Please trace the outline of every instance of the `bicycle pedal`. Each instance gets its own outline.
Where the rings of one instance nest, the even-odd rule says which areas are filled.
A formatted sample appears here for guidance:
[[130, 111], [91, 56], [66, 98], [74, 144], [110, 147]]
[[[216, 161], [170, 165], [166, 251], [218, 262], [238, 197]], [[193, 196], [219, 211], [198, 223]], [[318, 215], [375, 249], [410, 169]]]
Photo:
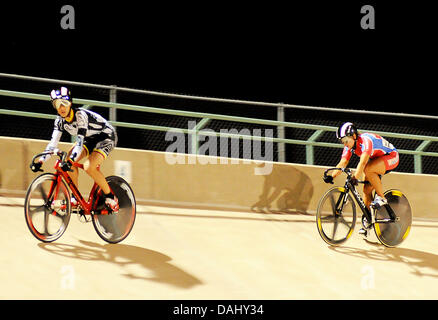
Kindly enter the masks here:
[[361, 228], [358, 233], [365, 238], [367, 238], [368, 234], [368, 230], [364, 228]]
[[362, 226], [364, 230], [367, 230], [372, 228], [373, 224], [369, 222], [368, 221], [365, 216], [362, 216]]

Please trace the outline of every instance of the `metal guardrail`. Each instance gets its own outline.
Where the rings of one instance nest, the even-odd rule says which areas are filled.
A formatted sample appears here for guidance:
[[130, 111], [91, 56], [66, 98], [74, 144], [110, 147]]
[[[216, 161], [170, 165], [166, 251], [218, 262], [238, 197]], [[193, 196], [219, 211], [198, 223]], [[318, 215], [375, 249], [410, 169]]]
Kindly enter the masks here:
[[[192, 135], [193, 141], [198, 141], [197, 137], [201, 135], [254, 140], [258, 140], [278, 143], [306, 145], [306, 164], [314, 164], [314, 147], [344, 148], [341, 144], [322, 142], [316, 140], [326, 131], [337, 131], [336, 127], [280, 121], [223, 115], [217, 114], [186, 111], [151, 107], [84, 99], [76, 98], [75, 102], [83, 105], [87, 107], [96, 106], [126, 110], [171, 115], [196, 118], [202, 119], [194, 128], [184, 129], [180, 128], [114, 121], [110, 121], [111, 124], [120, 127], [176, 132], [180, 132]], [[314, 130], [314, 133], [306, 140], [289, 139], [246, 135], [242, 134], [225, 133], [208, 131], [201, 130], [210, 120], [220, 120], [264, 125], [278, 127], [284, 127]], [[438, 153], [434, 152], [424, 152], [425, 148], [432, 142], [438, 142], [438, 137], [418, 135], [409, 135], [397, 133], [374, 131], [366, 131], [375, 133], [387, 137], [423, 141], [416, 150], [398, 150], [400, 154], [408, 154], [414, 156], [415, 173], [421, 173], [421, 156], [427, 156], [438, 157]], [[5, 96], [29, 99], [42, 100], [51, 100], [47, 95], [31, 93], [3, 90], [0, 89], [0, 95]], [[55, 119], [56, 115], [3, 109], [0, 109], [0, 114], [48, 119]], [[195, 143], [191, 145], [196, 149], [190, 151], [196, 154], [198, 145]]]
[[[202, 135], [252, 140], [258, 140], [278, 143], [278, 161], [285, 161], [285, 151], [284, 144], [306, 145], [306, 164], [314, 164], [314, 147], [344, 148], [341, 144], [322, 142], [316, 141], [325, 131], [336, 131], [337, 127], [288, 122], [284, 121], [284, 108], [290, 108], [353, 113], [398, 116], [438, 120], [436, 116], [357, 110], [301, 106], [279, 103], [273, 103], [193, 96], [119, 87], [53, 79], [0, 73], [0, 77], [4, 77], [17, 79], [76, 85], [109, 90], [110, 96], [110, 102], [76, 98], [75, 102], [81, 104], [87, 108], [94, 106], [106, 107], [110, 109], [110, 123], [117, 127], [122, 127], [171, 132], [179, 132], [191, 135], [192, 139], [192, 153], [196, 154], [198, 146], [198, 136]], [[151, 107], [116, 103], [117, 98], [116, 91], [122, 91], [178, 98], [201, 100], [208, 101], [247, 104], [277, 108], [277, 121], [252, 118], [231, 116], [216, 114], [185, 111]], [[116, 120], [116, 109], [189, 117], [202, 119], [194, 127], [186, 129], [162, 126], [122, 122]], [[249, 135], [207, 131], [202, 129], [208, 124], [210, 120], [220, 120], [272, 126], [277, 128], [277, 138], [254, 136]], [[386, 137], [393, 138], [424, 141], [414, 150], [398, 150], [400, 154], [414, 155], [414, 165], [415, 173], [422, 173], [422, 156], [438, 157], [438, 153], [424, 151], [430, 143], [438, 141], [438, 137], [405, 134], [366, 130]], [[306, 140], [284, 139], [284, 131], [285, 127], [314, 130], [313, 134]], [[5, 90], [0, 90], [0, 95], [11, 97], [50, 101], [48, 95]], [[48, 119], [55, 119], [55, 115], [4, 109], [0, 109], [0, 114]]]
[[[360, 114], [397, 117], [405, 117], [421, 119], [438, 120], [438, 116], [423, 115], [417, 114], [398, 113], [377, 111], [372, 111], [355, 109], [337, 108], [295, 105], [291, 104], [254, 101], [208, 97], [170, 93], [147, 90], [122, 87], [114, 85], [109, 85], [97, 84], [73, 81], [54, 79], [39, 77], [14, 74], [0, 73], [0, 77], [5, 78], [52, 83], [79, 86], [90, 88], [105, 90], [109, 91], [109, 100], [114, 104], [117, 100], [117, 92], [123, 92], [150, 95], [171, 98], [226, 103], [230, 103], [244, 105], [244, 104], [259, 107], [269, 107], [277, 109], [277, 121], [285, 121], [285, 109], [296, 109], [314, 111], [327, 111], [339, 113]], [[277, 146], [278, 161], [284, 162], [286, 158], [286, 154], [285, 143], [278, 141]], [[277, 128], [277, 138], [281, 139], [285, 139], [285, 133], [284, 126], [280, 125]], [[109, 113], [109, 120], [115, 122], [117, 118], [116, 108], [110, 108]], [[421, 157], [419, 154], [415, 159], [416, 171], [421, 172]], [[306, 149], [313, 150], [311, 144]], [[307, 157], [311, 161], [313, 164], [313, 157]]]
[[261, 106], [266, 107], [299, 109], [317, 111], [330, 111], [340, 113], [378, 115], [397, 117], [406, 117], [438, 120], [438, 116], [404, 113], [398, 113], [378, 111], [374, 111], [355, 109], [344, 109], [325, 107], [308, 106], [288, 104], [280, 102], [276, 103], [268, 102], [233, 99], [219, 98], [199, 96], [178, 94], [139, 89], [129, 88], [112, 85], [106, 85], [64, 80], [52, 79], [41, 77], [27, 76], [14, 74], [0, 73], [0, 77], [15, 79], [35, 81], [69, 85], [82, 86], [91, 88], [109, 90], [110, 94], [110, 102], [115, 102], [117, 91], [167, 97], [181, 99], [186, 99], [203, 101], [242, 104], [247, 104], [253, 106]]

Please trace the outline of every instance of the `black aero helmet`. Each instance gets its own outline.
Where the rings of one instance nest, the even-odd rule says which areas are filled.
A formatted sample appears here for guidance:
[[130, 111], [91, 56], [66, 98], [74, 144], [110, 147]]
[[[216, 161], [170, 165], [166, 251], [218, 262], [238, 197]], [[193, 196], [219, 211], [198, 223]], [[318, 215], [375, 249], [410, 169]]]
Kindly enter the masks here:
[[71, 91], [66, 87], [63, 86], [58, 89], [53, 89], [50, 94], [51, 98], [52, 105], [54, 106], [53, 103], [54, 100], [59, 99], [67, 100], [73, 103], [71, 93]]
[[358, 131], [356, 126], [352, 123], [350, 122], [346, 122], [339, 127], [336, 133], [337, 138], [340, 139], [341, 139], [346, 136], [353, 136], [353, 134], [354, 134], [358, 135]]

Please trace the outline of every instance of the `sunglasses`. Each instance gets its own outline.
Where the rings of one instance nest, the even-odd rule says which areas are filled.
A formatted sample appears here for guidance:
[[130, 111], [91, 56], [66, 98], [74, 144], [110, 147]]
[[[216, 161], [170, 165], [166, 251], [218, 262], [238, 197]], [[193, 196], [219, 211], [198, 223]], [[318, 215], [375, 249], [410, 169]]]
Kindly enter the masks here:
[[52, 103], [56, 110], [58, 110], [61, 106], [68, 107], [72, 105], [71, 101], [64, 99], [57, 99], [52, 102]]

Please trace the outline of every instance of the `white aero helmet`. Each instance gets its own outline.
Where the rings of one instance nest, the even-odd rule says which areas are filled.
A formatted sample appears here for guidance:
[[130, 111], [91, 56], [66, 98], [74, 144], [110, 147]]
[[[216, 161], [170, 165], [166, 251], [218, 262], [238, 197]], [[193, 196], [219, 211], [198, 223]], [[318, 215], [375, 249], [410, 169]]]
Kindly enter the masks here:
[[52, 104], [54, 108], [56, 108], [54, 102], [55, 100], [59, 99], [69, 101], [72, 103], [71, 91], [66, 87], [63, 86], [58, 89], [53, 89], [50, 94]]
[[358, 135], [358, 131], [355, 125], [351, 122], [346, 122], [339, 127], [336, 133], [337, 138], [340, 139], [341, 139], [346, 136], [353, 136], [353, 134], [354, 134]]

